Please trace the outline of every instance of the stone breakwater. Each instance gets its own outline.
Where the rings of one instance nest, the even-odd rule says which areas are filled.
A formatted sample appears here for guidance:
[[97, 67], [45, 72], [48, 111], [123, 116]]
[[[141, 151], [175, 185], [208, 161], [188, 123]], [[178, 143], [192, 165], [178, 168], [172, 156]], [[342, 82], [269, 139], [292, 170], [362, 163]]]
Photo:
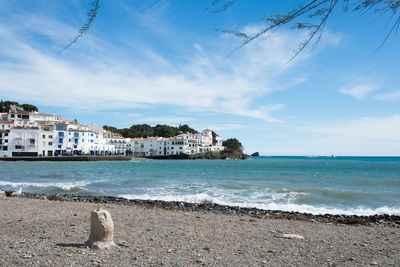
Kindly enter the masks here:
[[[383, 214], [383, 215], [362, 216], [352, 215], [333, 215], [329, 214], [317, 215], [307, 213], [291, 212], [275, 210], [265, 210], [256, 208], [252, 208], [233, 206], [227, 206], [209, 202], [199, 203], [192, 203], [176, 201], [147, 200], [133, 199], [128, 199], [119, 197], [107, 196], [95, 196], [59, 195], [51, 195], [31, 193], [24, 192], [18, 197], [34, 199], [44, 199], [58, 201], [79, 202], [83, 202], [105, 204], [117, 204], [129, 206], [135, 205], [150, 208], [158, 208], [166, 210], [192, 211], [231, 215], [243, 215], [260, 218], [295, 220], [309, 222], [323, 223], [370, 226], [380, 226], [396, 228], [400, 228], [400, 216]], [[11, 197], [13, 191], [6, 191], [6, 196]]]

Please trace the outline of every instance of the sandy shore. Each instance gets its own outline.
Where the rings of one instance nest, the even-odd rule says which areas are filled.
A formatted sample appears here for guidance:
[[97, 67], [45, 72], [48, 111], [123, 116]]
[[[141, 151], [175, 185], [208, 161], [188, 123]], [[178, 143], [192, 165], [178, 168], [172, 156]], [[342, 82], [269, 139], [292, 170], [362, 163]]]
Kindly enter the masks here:
[[[81, 202], [64, 202], [13, 197], [0, 200], [0, 249], [1, 253], [0, 266], [162, 266], [371, 266], [400, 266], [400, 229], [380, 226], [354, 226], [263, 218], [256, 218], [244, 215], [234, 215], [216, 214], [209, 212], [166, 210], [156, 207], [130, 206], [115, 204], [100, 204]], [[83, 245], [89, 235], [89, 217], [90, 211], [100, 206], [111, 212], [115, 225], [115, 240], [119, 248], [103, 251], [91, 250]], [[297, 234], [303, 236], [304, 240], [282, 238], [282, 234]]]

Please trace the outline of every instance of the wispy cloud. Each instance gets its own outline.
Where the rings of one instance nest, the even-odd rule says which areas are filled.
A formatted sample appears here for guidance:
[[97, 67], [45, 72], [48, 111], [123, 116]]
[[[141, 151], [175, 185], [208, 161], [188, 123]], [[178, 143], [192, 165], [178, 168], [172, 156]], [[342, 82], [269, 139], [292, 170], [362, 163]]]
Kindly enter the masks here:
[[235, 130], [238, 129], [246, 128], [246, 126], [239, 124], [210, 124], [202, 128], [214, 129], [212, 130], [216, 131]]
[[381, 85], [377, 83], [362, 83], [362, 84], [346, 86], [339, 89], [339, 92], [352, 96], [357, 99], [360, 100], [365, 100], [369, 94], [375, 91], [380, 89]]
[[345, 139], [352, 138], [359, 140], [378, 141], [395, 141], [400, 142], [400, 135], [398, 134], [400, 131], [400, 114], [396, 114], [388, 117], [365, 117], [354, 120], [345, 121], [345, 122], [330, 123], [330, 125], [323, 125], [306, 127], [301, 129], [311, 132], [321, 134], [329, 136], [339, 136]]
[[386, 101], [388, 100], [389, 101], [399, 100], [400, 98], [400, 91], [396, 91], [394, 92], [383, 94], [381, 94], [375, 95], [375, 98], [379, 100]]
[[[32, 23], [18, 25], [18, 20], [0, 25], [0, 58], [7, 59], [0, 62], [0, 92], [2, 97], [15, 99], [23, 95], [23, 100], [42, 105], [83, 110], [95, 110], [145, 108], [163, 105], [169, 105], [184, 110], [203, 112], [215, 112], [255, 118], [271, 123], [283, 121], [275, 114], [285, 107], [285, 104], [266, 101], [260, 103], [259, 99], [286, 86], [281, 87], [273, 86], [277, 77], [289, 70], [295, 68], [296, 64], [307, 57], [296, 59], [290, 66], [285, 65], [292, 50], [292, 44], [300, 41], [304, 35], [284, 32], [274, 34], [266, 40], [259, 40], [242, 48], [240, 52], [228, 58], [226, 54], [232, 46], [232, 38], [224, 35], [219, 36], [205, 42], [214, 46], [205, 48], [199, 42], [193, 42], [190, 52], [182, 52], [177, 59], [155, 49], [141, 45], [135, 47], [125, 44], [134, 43], [146, 43], [138, 36], [124, 37], [120, 46], [106, 41], [99, 36], [85, 36], [73, 50], [59, 56], [55, 54], [76, 29], [51, 18], [44, 18], [30, 14], [29, 19]], [[285, 81], [289, 87], [305, 80], [301, 77], [294, 77], [292, 81]], [[172, 123], [176, 118], [166, 116], [152, 119]], [[169, 36], [175, 34], [171, 25], [163, 32]], [[47, 46], [43, 48], [43, 39], [45, 37]], [[141, 18], [142, 23], [146, 23], [146, 18]], [[169, 6], [163, 6], [160, 12]], [[150, 20], [149, 25], [155, 24]]]

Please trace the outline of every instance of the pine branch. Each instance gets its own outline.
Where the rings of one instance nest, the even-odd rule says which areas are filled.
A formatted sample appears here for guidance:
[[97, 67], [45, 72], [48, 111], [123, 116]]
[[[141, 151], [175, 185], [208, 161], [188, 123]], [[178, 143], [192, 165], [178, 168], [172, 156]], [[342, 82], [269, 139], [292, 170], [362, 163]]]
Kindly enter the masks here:
[[59, 50], [58, 55], [70, 47], [75, 43], [77, 42], [79, 38], [80, 38], [87, 33], [87, 32], [92, 25], [97, 15], [100, 6], [99, 4], [100, 0], [94, 0], [92, 3], [92, 9], [89, 10], [88, 15], [88, 19], [86, 23], [80, 28], [79, 32], [73, 40], [66, 46], [60, 51]]

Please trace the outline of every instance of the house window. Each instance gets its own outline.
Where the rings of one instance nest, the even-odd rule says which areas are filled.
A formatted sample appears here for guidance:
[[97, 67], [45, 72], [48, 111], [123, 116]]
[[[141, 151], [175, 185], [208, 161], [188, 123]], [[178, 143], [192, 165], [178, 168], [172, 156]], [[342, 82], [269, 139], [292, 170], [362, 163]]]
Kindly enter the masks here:
[[60, 150], [62, 146], [60, 145], [58, 145], [58, 147]]
[[82, 142], [84, 142], [84, 139], [82, 139]]
[[52, 142], [48, 142], [48, 145], [51, 146], [54, 144]]
[[77, 145], [74, 145], [75, 150], [77, 147]]
[[20, 145], [15, 145], [15, 149], [22, 149], [22, 146]]
[[8, 143], [8, 140], [7, 139], [3, 140], [6, 142], [4, 143]]
[[47, 137], [43, 134], [42, 137], [44, 139]]
[[61, 138], [59, 138], [59, 143], [63, 143], [63, 139]]
[[35, 144], [35, 139], [30, 139], [30, 144], [33, 145]]
[[58, 135], [60, 137], [64, 137], [64, 132], [59, 132]]
[[69, 142], [71, 142], [71, 139], [69, 137]]
[[49, 139], [52, 139], [54, 137], [51, 135], [49, 135]]

